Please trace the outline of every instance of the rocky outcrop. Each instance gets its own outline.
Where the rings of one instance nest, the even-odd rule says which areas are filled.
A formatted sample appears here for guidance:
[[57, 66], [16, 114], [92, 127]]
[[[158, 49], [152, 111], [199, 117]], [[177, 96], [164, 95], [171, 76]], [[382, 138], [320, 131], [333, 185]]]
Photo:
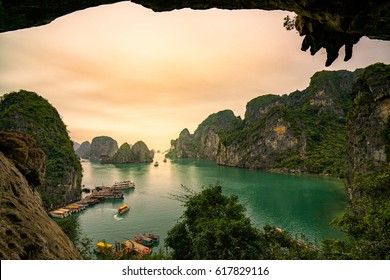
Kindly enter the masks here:
[[41, 198], [35, 188], [43, 182], [45, 170], [45, 156], [43, 150], [37, 147], [34, 138], [24, 133], [20, 132], [10, 131], [10, 132], [0, 132], [0, 226], [0, 259], [31, 259], [43, 260], [60, 259], [66, 260], [71, 259], [81, 259], [81, 257], [69, 239], [53, 220], [48, 216], [43, 207]]
[[0, 102], [0, 130], [10, 131], [8, 130], [22, 131], [31, 135], [35, 140], [38, 146], [45, 152], [47, 165], [46, 167], [45, 182], [37, 188], [43, 199], [44, 207], [49, 208], [63, 205], [68, 202], [81, 198], [81, 185], [82, 171], [79, 159], [75, 153], [73, 147], [73, 143], [70, 139], [65, 125], [57, 110], [45, 99], [33, 92], [29, 92], [21, 89], [19, 92], [13, 92], [3, 95]]
[[121, 145], [119, 149], [110, 159], [106, 160], [107, 163], [116, 163], [120, 164], [125, 163], [129, 163], [133, 161], [134, 159], [131, 147], [128, 143], [125, 143]]
[[312, 76], [309, 87], [302, 91], [297, 91], [287, 95], [279, 96], [270, 94], [258, 97], [248, 102], [244, 120], [235, 117], [232, 111], [223, 111], [208, 117], [197, 129], [192, 136], [186, 129], [181, 132], [179, 138], [171, 141], [171, 149], [167, 156], [176, 157], [188, 157], [210, 159], [222, 165], [250, 168], [280, 170], [284, 172], [304, 172], [332, 174], [338, 176], [344, 176], [347, 160], [346, 155], [346, 117], [352, 103], [351, 91], [353, 85], [364, 70], [359, 69], [354, 72], [344, 71], [321, 71]]
[[[301, 0], [297, 1], [287, 0], [268, 1], [262, 0], [254, 1], [218, 0], [214, 1], [200, 0], [181, 1], [177, 0], [162, 1], [158, 0], [135, 0], [134, 2], [157, 11], [168, 11], [181, 8], [204, 9], [216, 8], [225, 9], [251, 9], [274, 10], [285, 10], [295, 12], [297, 16], [295, 22], [295, 26], [301, 36], [305, 36], [302, 45], [302, 50], [310, 49], [312, 56], [322, 48], [326, 49], [328, 56], [326, 65], [330, 65], [338, 56], [339, 49], [344, 46], [346, 51], [345, 61], [351, 58], [353, 45], [357, 43], [363, 35], [373, 39], [390, 40], [390, 6], [386, 1], [378, 0], [353, 1], [333, 0], [326, 1], [316, 0], [311, 1]], [[33, 1], [25, 0], [16, 1], [4, 0], [0, 6], [0, 32], [8, 31], [46, 24], [61, 16], [80, 10], [100, 5], [121, 2], [117, 0], [58, 1], [38, 0]]]
[[131, 150], [133, 157], [133, 162], [140, 163], [144, 163], [153, 162], [154, 152], [150, 151], [146, 144], [142, 141], [138, 141], [132, 146]]
[[118, 146], [117, 141], [108, 136], [100, 136], [93, 138], [93, 139], [90, 146], [90, 151], [88, 157], [93, 160], [106, 160], [112, 157], [118, 150]]
[[84, 141], [75, 151], [77, 155], [81, 158], [86, 159], [88, 159], [90, 155], [91, 145], [92, 144], [88, 141]]
[[354, 105], [351, 111], [348, 122], [348, 158], [348, 182], [349, 194], [352, 199], [360, 196], [360, 193], [352, 188], [356, 174], [368, 174], [378, 172], [386, 167], [390, 161], [390, 65], [376, 64], [367, 68], [364, 73], [357, 82], [352, 93], [354, 100]]
[[218, 147], [220, 142], [220, 134], [224, 131], [229, 130], [235, 122], [240, 122], [241, 120], [235, 116], [231, 110], [225, 110], [211, 115], [199, 125], [193, 135], [186, 128], [181, 132], [178, 139], [172, 140], [170, 150], [167, 155], [167, 157], [188, 158], [202, 158], [216, 160], [217, 158]]

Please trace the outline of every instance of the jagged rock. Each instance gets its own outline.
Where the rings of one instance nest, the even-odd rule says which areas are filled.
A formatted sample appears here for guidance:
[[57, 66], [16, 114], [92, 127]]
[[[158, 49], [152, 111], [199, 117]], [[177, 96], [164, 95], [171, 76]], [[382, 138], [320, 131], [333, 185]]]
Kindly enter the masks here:
[[42, 195], [44, 206], [48, 209], [54, 207], [63, 205], [69, 201], [73, 201], [81, 197], [81, 187], [82, 169], [79, 159], [75, 153], [65, 125], [57, 110], [45, 99], [33, 92], [21, 90], [18, 92], [13, 92], [5, 94], [1, 97], [0, 104], [0, 130], [8, 131], [10, 130], [26, 132], [34, 138], [38, 146], [45, 152], [46, 158], [46, 171], [44, 184], [40, 185], [37, 189]]
[[93, 138], [93, 139], [90, 146], [89, 158], [93, 159], [94, 160], [102, 160], [104, 161], [110, 158], [117, 152], [118, 148], [118, 146], [117, 141], [108, 136], [100, 136]]
[[222, 165], [260, 169], [269, 169], [296, 173], [303, 172], [332, 174], [343, 177], [347, 160], [346, 155], [346, 116], [353, 101], [351, 95], [352, 85], [364, 71], [359, 69], [354, 72], [344, 71], [321, 71], [312, 76], [309, 87], [302, 91], [297, 91], [284, 96], [268, 95], [260, 96], [248, 102], [244, 120], [235, 117], [232, 111], [223, 111], [208, 117], [197, 129], [192, 136], [186, 128], [181, 132], [179, 138], [171, 141], [171, 149], [167, 156], [211, 159]]
[[150, 151], [146, 144], [142, 141], [138, 141], [133, 145], [131, 149], [133, 156], [134, 163], [135, 162], [142, 163], [153, 162], [154, 153]]
[[88, 141], [84, 141], [78, 148], [75, 152], [80, 158], [87, 159], [89, 157], [90, 153], [91, 143]]
[[42, 149], [37, 147], [35, 139], [29, 135], [21, 132], [13, 131], [2, 131], [0, 134], [0, 151], [11, 160], [21, 173], [25, 176], [29, 183], [34, 186], [38, 186], [42, 184], [44, 180], [45, 170], [45, 155]]
[[113, 163], [120, 163], [118, 164], [125, 163], [130, 163], [135, 161], [134, 156], [132, 152], [131, 146], [127, 143], [125, 143], [121, 145], [119, 149], [108, 161], [108, 162]]
[[45, 167], [44, 160], [44, 154], [42, 150], [36, 146], [33, 138], [23, 133], [15, 132], [2, 132], [0, 135], [1, 142], [0, 155], [0, 193], [1, 197], [0, 210], [0, 259], [31, 259], [45, 260], [56, 259], [81, 259], [81, 257], [75, 248], [73, 244], [59, 227], [48, 215], [45, 211], [42, 205], [42, 201], [39, 194], [34, 190], [33, 186], [42, 182], [43, 175]]
[[214, 160], [216, 160], [217, 156], [218, 147], [220, 140], [220, 133], [221, 131], [230, 129], [233, 123], [237, 121], [240, 122], [240, 119], [236, 118], [234, 114], [231, 110], [225, 110], [212, 114], [201, 123], [194, 132], [192, 135], [187, 128], [182, 130], [178, 139], [171, 141], [171, 147], [167, 157], [190, 158], [204, 158]]
[[349, 192], [351, 199], [358, 197], [360, 194], [351, 188], [354, 181], [355, 174], [367, 174], [371, 172], [377, 172], [383, 169], [390, 160], [390, 65], [380, 64], [375, 64], [366, 68], [364, 73], [357, 82], [352, 93], [355, 101], [349, 117], [348, 126], [348, 157], [349, 155], [347, 175]]
[[[295, 26], [301, 36], [305, 36], [302, 45], [302, 50], [310, 49], [312, 56], [322, 48], [326, 49], [328, 58], [325, 65], [329, 66], [338, 56], [339, 49], [344, 46], [346, 50], [345, 61], [351, 58], [353, 45], [357, 43], [363, 35], [373, 39], [390, 40], [390, 4], [382, 0], [349, 1], [341, 0], [330, 0], [325, 2], [321, 0], [300, 0], [296, 1], [286, 0], [269, 1], [265, 0], [250, 1], [242, 0], [218, 0], [214, 1], [202, 0], [191, 0], [187, 1], [175, 0], [162, 1], [158, 0], [135, 0], [131, 1], [140, 4], [155, 11], [168, 11], [181, 8], [204, 9], [216, 8], [225, 9], [248, 9], [281, 10], [294, 11], [297, 15]], [[56, 1], [42, 0], [36, 0], [32, 3], [28, 0], [13, 1], [9, 0], [3, 0], [0, 6], [0, 32], [8, 31], [46, 24], [52, 21], [56, 18], [75, 11], [104, 4], [121, 2], [117, 0]]]

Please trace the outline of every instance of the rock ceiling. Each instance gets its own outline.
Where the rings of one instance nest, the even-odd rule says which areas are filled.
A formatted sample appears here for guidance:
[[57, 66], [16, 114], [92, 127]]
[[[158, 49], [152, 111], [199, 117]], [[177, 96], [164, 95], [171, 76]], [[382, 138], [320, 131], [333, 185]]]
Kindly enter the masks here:
[[[284, 10], [296, 12], [295, 27], [301, 36], [303, 36], [302, 51], [310, 50], [312, 56], [322, 48], [326, 48], [327, 56], [326, 66], [330, 66], [337, 57], [340, 48], [345, 47], [345, 60], [351, 59], [353, 46], [363, 35], [373, 39], [390, 40], [390, 2], [386, 0], [359, 1], [351, 0], [299, 0], [295, 1], [289, 0], [278, 0], [274, 1], [264, 0], [147, 0], [133, 0], [132, 2], [140, 4], [155, 11], [167, 11], [184, 8], [201, 9], [217, 8], [224, 9], [251, 9], [274, 10]], [[0, 32], [5, 32], [47, 24], [56, 18], [79, 10], [104, 4], [110, 4], [121, 1], [109, 0], [59, 0], [55, 1], [49, 0], [0, 0]]]

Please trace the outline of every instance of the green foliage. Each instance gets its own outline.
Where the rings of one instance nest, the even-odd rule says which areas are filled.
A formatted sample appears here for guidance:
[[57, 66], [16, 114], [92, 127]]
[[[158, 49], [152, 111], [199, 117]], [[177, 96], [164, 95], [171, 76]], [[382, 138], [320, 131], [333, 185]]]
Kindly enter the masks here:
[[81, 233], [78, 219], [74, 216], [70, 216], [60, 220], [56, 220], [56, 222], [72, 242], [76, 248], [84, 259], [92, 259], [93, 257], [92, 240]]
[[[342, 246], [352, 259], [390, 259], [390, 188], [390, 164], [382, 170], [369, 174], [360, 174], [355, 177], [352, 187], [355, 193], [359, 194], [359, 197], [353, 200], [347, 212], [339, 219], [334, 222], [338, 227], [347, 233], [350, 238], [342, 244], [339, 240], [336, 245], [333, 243], [327, 244], [328, 251], [332, 252], [332, 249]], [[335, 254], [337, 258], [340, 254]]]
[[294, 29], [295, 27], [296, 15], [292, 18], [291, 19], [289, 15], [287, 15], [284, 19], [284, 21], [283, 26], [289, 31]]
[[[45, 207], [50, 208], [51, 204], [63, 204], [65, 201], [74, 199], [81, 194], [81, 189], [82, 169], [80, 161], [73, 149], [73, 144], [68, 135], [66, 127], [56, 109], [46, 100], [35, 93], [22, 90], [18, 92], [13, 92], [6, 94], [1, 97], [0, 108], [0, 130], [15, 130], [27, 132], [35, 138], [38, 146], [44, 150], [46, 157], [46, 167], [45, 184], [37, 189], [41, 193], [45, 192], [44, 199]], [[58, 186], [68, 186], [74, 184], [78, 187], [72, 191], [64, 193], [60, 190], [58, 190]], [[73, 181], [76, 176], [76, 182]]]
[[237, 196], [224, 196], [220, 185], [205, 187], [202, 192], [196, 193], [184, 186], [185, 194], [180, 196], [175, 196], [175, 198], [183, 202], [186, 208], [181, 219], [168, 233], [165, 243], [172, 255], [172, 259], [219, 259], [223, 260], [240, 259], [282, 259], [315, 258], [317, 253], [315, 249], [306, 243], [295, 239], [285, 232], [269, 226], [265, 227], [263, 232], [253, 226], [249, 218], [245, 216], [245, 207], [238, 202]]
[[383, 133], [382, 131], [382, 135], [384, 142], [385, 146], [385, 150], [387, 158], [390, 158], [390, 116], [389, 116], [384, 126]]

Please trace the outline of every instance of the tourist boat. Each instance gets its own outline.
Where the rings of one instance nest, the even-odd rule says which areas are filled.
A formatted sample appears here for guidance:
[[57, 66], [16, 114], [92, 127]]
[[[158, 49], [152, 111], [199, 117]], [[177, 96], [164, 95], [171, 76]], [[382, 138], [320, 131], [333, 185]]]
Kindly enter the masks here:
[[157, 235], [152, 234], [144, 235], [139, 234], [139, 235], [134, 238], [134, 240], [138, 243], [148, 247], [152, 247], [158, 245], [160, 240], [160, 237]]
[[125, 181], [117, 182], [111, 187], [116, 190], [121, 190], [135, 188], [135, 183], [131, 180], [127, 180]]
[[121, 206], [118, 208], [118, 214], [122, 214], [126, 212], [130, 209], [127, 204], [125, 204]]
[[159, 164], [157, 160], [154, 164], [154, 166], [158, 166]]
[[54, 218], [61, 218], [61, 219], [66, 217], [70, 214], [69, 213], [68, 211], [58, 210], [54, 210], [49, 212], [49, 215]]
[[96, 244], [95, 253], [99, 254], [105, 252], [109, 252], [113, 249], [113, 245], [109, 243], [102, 241], [100, 241]]

